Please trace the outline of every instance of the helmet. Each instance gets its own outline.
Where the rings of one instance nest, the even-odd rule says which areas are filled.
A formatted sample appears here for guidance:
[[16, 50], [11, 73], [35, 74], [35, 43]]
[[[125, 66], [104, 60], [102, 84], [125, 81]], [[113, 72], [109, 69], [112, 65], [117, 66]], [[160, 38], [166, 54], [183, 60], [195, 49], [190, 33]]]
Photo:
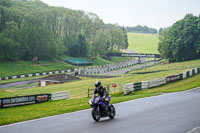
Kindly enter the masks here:
[[96, 81], [95, 83], [95, 87], [100, 88], [101, 84], [101, 82], [100, 81]]

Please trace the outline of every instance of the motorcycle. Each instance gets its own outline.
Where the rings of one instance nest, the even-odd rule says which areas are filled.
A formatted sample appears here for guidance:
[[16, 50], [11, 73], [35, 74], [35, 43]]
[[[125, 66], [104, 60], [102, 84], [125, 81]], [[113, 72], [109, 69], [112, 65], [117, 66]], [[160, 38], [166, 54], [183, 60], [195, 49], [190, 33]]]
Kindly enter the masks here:
[[[92, 109], [92, 111], [91, 111], [93, 119], [98, 122], [101, 119], [99, 118], [106, 117], [110, 117], [108, 118], [112, 119], [114, 118], [116, 113], [115, 111], [115, 107], [111, 104], [107, 105], [102, 99], [104, 98], [100, 97], [96, 97], [93, 95], [91, 99], [88, 102], [90, 105]], [[109, 96], [108, 98], [108, 102], [109, 104], [111, 100], [111, 96]]]

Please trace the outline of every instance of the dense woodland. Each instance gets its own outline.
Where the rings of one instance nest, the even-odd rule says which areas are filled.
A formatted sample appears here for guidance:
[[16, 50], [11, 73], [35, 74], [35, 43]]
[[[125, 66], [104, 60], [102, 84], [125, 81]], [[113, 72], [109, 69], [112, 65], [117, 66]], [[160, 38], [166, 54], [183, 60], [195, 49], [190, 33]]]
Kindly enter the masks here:
[[157, 34], [157, 30], [153, 28], [150, 28], [146, 26], [136, 25], [138, 26], [132, 27], [126, 27], [126, 31], [128, 32], [137, 33], [146, 33]]
[[165, 29], [164, 30], [164, 31], [159, 34], [159, 40], [160, 40], [158, 49], [162, 56], [163, 57], [167, 59], [169, 59], [170, 62], [179, 61], [183, 61], [200, 58], [200, 14], [199, 16], [195, 16], [192, 14], [187, 14], [184, 18], [184, 19], [178, 21], [172, 25], [173, 26]]
[[38, 0], [0, 0], [0, 60], [32, 60], [33, 57], [38, 57], [39, 60], [49, 60], [66, 56], [83, 57], [93, 59], [99, 56], [103, 55], [116, 49], [126, 48], [128, 47], [127, 34], [125, 28], [118, 26], [119, 25], [106, 24], [95, 14], [82, 11], [73, 10], [61, 7], [53, 7], [49, 6]]

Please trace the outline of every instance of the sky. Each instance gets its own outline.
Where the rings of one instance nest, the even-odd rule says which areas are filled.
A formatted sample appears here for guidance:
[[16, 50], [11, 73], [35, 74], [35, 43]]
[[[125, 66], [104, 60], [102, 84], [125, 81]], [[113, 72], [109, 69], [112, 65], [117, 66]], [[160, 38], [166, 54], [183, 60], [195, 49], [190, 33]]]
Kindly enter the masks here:
[[122, 26], [128, 26], [132, 27], [137, 25], [139, 24], [143, 26], [145, 25], [149, 27], [155, 28], [157, 29], [171, 26], [172, 24], [181, 19], [183, 19], [186, 14], [191, 13], [195, 15], [195, 16], [199, 16], [200, 12], [200, 0], [40, 0], [47, 4], [51, 6], [55, 6], [64, 7], [76, 10], [82, 10], [87, 12], [91, 12], [96, 14], [106, 23], [118, 24]]

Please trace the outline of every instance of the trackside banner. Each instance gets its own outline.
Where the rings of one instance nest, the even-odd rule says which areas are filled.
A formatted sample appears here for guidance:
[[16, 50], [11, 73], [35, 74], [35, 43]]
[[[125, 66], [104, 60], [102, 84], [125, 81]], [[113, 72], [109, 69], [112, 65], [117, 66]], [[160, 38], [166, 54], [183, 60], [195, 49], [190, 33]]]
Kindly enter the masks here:
[[25, 105], [38, 103], [45, 102], [49, 101], [51, 98], [51, 94], [39, 94], [37, 95], [22, 96], [16, 97], [4, 98], [0, 99], [0, 108], [11, 107]]
[[151, 58], [160, 58], [162, 57], [158, 54], [151, 54], [137, 53], [107, 53], [107, 56], [115, 56], [128, 57], [138, 57]]

